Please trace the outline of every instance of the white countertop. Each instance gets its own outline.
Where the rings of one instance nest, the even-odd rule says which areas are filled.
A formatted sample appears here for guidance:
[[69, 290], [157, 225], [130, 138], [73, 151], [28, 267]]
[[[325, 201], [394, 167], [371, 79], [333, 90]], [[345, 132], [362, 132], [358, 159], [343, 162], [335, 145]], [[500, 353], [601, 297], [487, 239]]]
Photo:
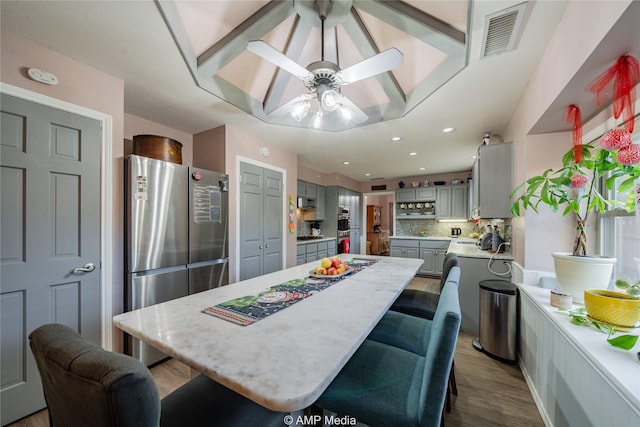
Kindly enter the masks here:
[[448, 251], [456, 254], [461, 257], [478, 258], [490, 259], [493, 255], [493, 259], [502, 260], [513, 260], [513, 255], [509, 252], [504, 252], [493, 254], [486, 250], [482, 250], [476, 245], [477, 239], [472, 239], [460, 237], [442, 237], [430, 236], [426, 237], [416, 236], [391, 236], [390, 239], [415, 240], [426, 240], [449, 241], [450, 243]]
[[[542, 308], [547, 317], [552, 323], [589, 362], [610, 383], [640, 412], [640, 363], [637, 357], [637, 353], [640, 349], [640, 342], [632, 349], [627, 351], [613, 347], [606, 341], [607, 335], [588, 327], [571, 324], [568, 314], [560, 312], [557, 308], [550, 305], [550, 290], [539, 287], [519, 284], [520, 290], [529, 296], [536, 304]], [[633, 331], [629, 333], [636, 335], [638, 331]]]
[[314, 262], [115, 316], [112, 321], [117, 327], [166, 353], [261, 405], [276, 411], [292, 411], [306, 408], [317, 399], [368, 335], [396, 298], [416, 274], [423, 260], [343, 254], [342, 258], [377, 258], [379, 262], [354, 274], [324, 290], [285, 309], [248, 326], [243, 326], [200, 312], [204, 308], [244, 296], [253, 295], [288, 280], [305, 277], [319, 262]]
[[476, 239], [466, 239], [463, 238], [459, 239], [452, 239], [448, 249], [448, 252], [456, 253], [459, 257], [478, 258], [484, 258], [488, 259], [491, 258], [499, 260], [513, 260], [513, 256], [510, 252], [492, 253], [487, 250], [483, 250], [475, 244]]
[[396, 236], [391, 236], [388, 238], [393, 239], [415, 240], [433, 240], [446, 241], [450, 241], [457, 238], [446, 237], [428, 236], [424, 237], [420, 236], [402, 236], [394, 235]]
[[336, 237], [324, 237], [326, 238], [315, 239], [301, 240], [297, 240], [297, 244], [301, 244], [314, 243], [323, 242], [332, 240], [336, 240]]

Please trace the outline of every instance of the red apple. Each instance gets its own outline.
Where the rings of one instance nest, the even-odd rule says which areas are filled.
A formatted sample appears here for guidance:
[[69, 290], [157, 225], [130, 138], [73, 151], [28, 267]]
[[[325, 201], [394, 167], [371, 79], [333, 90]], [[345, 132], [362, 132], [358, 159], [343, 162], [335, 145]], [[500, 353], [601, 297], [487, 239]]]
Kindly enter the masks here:
[[327, 274], [330, 275], [335, 275], [337, 271], [337, 269], [333, 267], [331, 267], [327, 270]]
[[332, 267], [337, 269], [341, 264], [341, 260], [337, 257], [335, 257], [331, 259], [332, 263]]

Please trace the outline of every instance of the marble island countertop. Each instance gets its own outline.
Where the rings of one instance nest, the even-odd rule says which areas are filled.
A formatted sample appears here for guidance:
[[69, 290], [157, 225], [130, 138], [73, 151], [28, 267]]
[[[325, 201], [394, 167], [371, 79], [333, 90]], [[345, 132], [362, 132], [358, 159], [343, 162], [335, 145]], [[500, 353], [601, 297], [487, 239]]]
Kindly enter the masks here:
[[[243, 326], [203, 313], [202, 309], [227, 301], [249, 295], [257, 295], [272, 286], [294, 279], [305, 278], [316, 265], [316, 261], [133, 311], [116, 315], [113, 319], [114, 325], [135, 337], [144, 341], [231, 389], [268, 408], [277, 411], [294, 411], [304, 409], [313, 403], [343, 367], [404, 288], [413, 278], [424, 261], [416, 259], [365, 256], [378, 262], [287, 308], [248, 326]], [[364, 255], [340, 255], [346, 260]]]

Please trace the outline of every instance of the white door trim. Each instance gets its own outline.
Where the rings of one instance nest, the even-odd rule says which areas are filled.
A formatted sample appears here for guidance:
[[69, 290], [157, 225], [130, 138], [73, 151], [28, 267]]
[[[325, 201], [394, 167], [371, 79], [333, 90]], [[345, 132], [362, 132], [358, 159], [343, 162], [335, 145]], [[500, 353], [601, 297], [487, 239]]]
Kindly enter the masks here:
[[112, 212], [114, 212], [114, 197], [112, 185], [113, 175], [112, 141], [113, 137], [113, 117], [107, 114], [5, 83], [0, 82], [0, 92], [50, 107], [69, 112], [99, 121], [101, 125], [102, 142], [101, 140], [101, 158], [100, 189], [101, 193], [100, 244], [100, 281], [101, 291], [100, 318], [101, 344], [105, 349], [113, 350], [113, 334], [112, 319], [113, 302], [112, 298], [113, 292], [113, 244], [112, 240], [113, 230]]
[[[375, 192], [363, 193], [363, 205], [364, 205], [362, 210], [363, 214], [363, 218], [361, 222], [365, 226], [360, 229], [366, 229], [366, 207], [368, 203], [367, 198], [369, 196], [373, 196], [388, 195], [392, 196], [392, 202], [395, 206], [395, 190], [390, 190], [388, 191], [379, 191]], [[392, 230], [390, 230], [391, 236], [395, 235], [396, 230], [395, 229], [396, 225], [395, 210], [394, 208], [392, 215], [391, 223], [392, 225]], [[365, 237], [365, 245], [366, 243], [366, 232], [362, 233]]]
[[[284, 270], [286, 266], [287, 252], [287, 239], [286, 241], [288, 226], [288, 197], [286, 194], [287, 170], [263, 162], [237, 155], [236, 158], [236, 174], [237, 190], [238, 194], [235, 198], [236, 208], [236, 213], [235, 218], [236, 228], [235, 232], [236, 238], [236, 242], [240, 242], [240, 188], [241, 176], [240, 163], [245, 163], [282, 173], [283, 178], [282, 180], [283, 184], [281, 192], [282, 194], [282, 212], [286, 214], [282, 217], [283, 225], [283, 231], [282, 240], [283, 244], [282, 253], [281, 266]], [[240, 275], [240, 267], [239, 262], [236, 262], [235, 269], [235, 281], [238, 282]], [[240, 244], [238, 243], [235, 249], [235, 259], [240, 260]]]

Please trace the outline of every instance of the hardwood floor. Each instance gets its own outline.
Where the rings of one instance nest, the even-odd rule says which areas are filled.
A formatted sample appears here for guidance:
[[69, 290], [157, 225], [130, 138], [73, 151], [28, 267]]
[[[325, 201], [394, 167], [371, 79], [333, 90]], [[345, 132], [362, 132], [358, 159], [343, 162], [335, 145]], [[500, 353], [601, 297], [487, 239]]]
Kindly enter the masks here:
[[[460, 332], [455, 355], [455, 371], [458, 390], [458, 396], [452, 395], [451, 413], [445, 413], [445, 426], [499, 427], [524, 426], [545, 426], [541, 418], [518, 366], [502, 363], [475, 349], [472, 344], [473, 336]], [[162, 398], [189, 379], [190, 368], [175, 360], [169, 360], [150, 369], [156, 381]], [[12, 427], [47, 427], [49, 423], [47, 411], [44, 410], [8, 426]], [[434, 290], [439, 288], [439, 280], [418, 277], [408, 286], [416, 289]]]

